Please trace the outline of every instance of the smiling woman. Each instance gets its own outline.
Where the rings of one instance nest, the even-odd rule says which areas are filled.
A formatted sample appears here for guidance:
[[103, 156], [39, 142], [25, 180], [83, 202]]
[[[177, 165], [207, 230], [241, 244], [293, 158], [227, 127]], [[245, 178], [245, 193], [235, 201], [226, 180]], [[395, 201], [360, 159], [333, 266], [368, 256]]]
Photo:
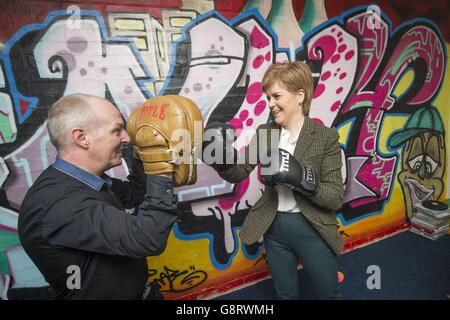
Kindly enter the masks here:
[[[341, 173], [342, 164], [341, 153], [336, 129], [326, 127], [311, 120], [309, 114], [313, 89], [313, 81], [311, 71], [305, 63], [299, 62], [276, 64], [267, 70], [262, 81], [263, 91], [266, 93], [274, 123], [260, 125], [257, 130], [256, 136], [237, 160], [224, 166], [211, 165], [223, 179], [234, 183], [244, 181], [259, 163], [262, 182], [266, 185], [264, 193], [249, 211], [242, 226], [239, 236], [245, 244], [251, 245], [263, 238], [266, 251], [267, 262], [273, 281], [279, 299], [299, 299], [299, 291], [297, 277], [297, 261], [301, 260], [319, 298], [324, 299], [338, 299], [340, 295], [336, 255], [340, 254], [343, 247], [343, 240], [339, 234], [335, 211], [342, 206], [343, 196], [343, 183]], [[226, 141], [227, 124], [215, 123], [213, 128], [219, 141]], [[252, 161], [252, 153], [259, 155], [257, 163]], [[225, 143], [224, 153], [232, 153]], [[204, 147], [208, 149], [210, 142], [205, 142]], [[267, 159], [263, 159], [265, 153], [270, 155]], [[205, 128], [206, 133], [212, 124]]]
[[270, 109], [275, 122], [294, 135], [297, 135], [303, 123], [304, 116], [308, 116], [311, 104], [313, 85], [313, 80], [311, 72], [308, 66], [304, 63], [298, 62], [299, 63], [279, 64], [273, 66], [266, 72], [262, 81], [263, 90], [266, 93]]
[[274, 82], [266, 91], [270, 109], [276, 123], [282, 126], [283, 128], [294, 131], [298, 131], [299, 127], [303, 122], [303, 116], [301, 108], [301, 105], [304, 99], [304, 90], [300, 89], [297, 93], [290, 92], [284, 88], [285, 87], [278, 82]]

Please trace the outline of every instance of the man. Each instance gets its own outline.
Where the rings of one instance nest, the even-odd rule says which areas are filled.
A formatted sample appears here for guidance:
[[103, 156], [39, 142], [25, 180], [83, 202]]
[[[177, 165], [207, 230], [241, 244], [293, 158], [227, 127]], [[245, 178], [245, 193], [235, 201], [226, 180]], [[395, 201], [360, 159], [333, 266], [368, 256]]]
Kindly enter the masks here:
[[[47, 124], [51, 142], [56, 147], [58, 155], [54, 163], [42, 172], [26, 195], [20, 209], [18, 231], [23, 247], [42, 273], [58, 299], [145, 299], [148, 274], [146, 256], [160, 254], [165, 248], [168, 236], [177, 217], [177, 198], [173, 190], [172, 174], [146, 175], [141, 161], [134, 159], [127, 182], [107, 176], [104, 172], [121, 164], [123, 147], [131, 141], [123, 120], [117, 108], [105, 99], [81, 94], [74, 94], [60, 98], [49, 111]], [[126, 213], [124, 208], [133, 208], [140, 205], [136, 215]]]

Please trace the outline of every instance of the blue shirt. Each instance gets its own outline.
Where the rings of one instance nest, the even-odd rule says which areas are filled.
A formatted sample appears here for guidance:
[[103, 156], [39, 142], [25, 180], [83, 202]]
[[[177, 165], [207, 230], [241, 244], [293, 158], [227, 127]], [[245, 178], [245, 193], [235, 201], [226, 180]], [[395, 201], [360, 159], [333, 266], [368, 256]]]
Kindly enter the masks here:
[[112, 185], [112, 180], [105, 174], [101, 177], [95, 175], [57, 156], [54, 164], [53, 165], [54, 168], [70, 176], [87, 185], [97, 191], [100, 191], [102, 187], [106, 184], [110, 189]]

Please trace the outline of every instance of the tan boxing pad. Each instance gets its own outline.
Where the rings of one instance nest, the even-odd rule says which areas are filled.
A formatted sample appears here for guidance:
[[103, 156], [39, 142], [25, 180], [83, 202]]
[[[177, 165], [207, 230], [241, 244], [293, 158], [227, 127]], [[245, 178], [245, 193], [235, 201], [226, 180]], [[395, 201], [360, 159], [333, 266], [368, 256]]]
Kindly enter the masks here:
[[127, 123], [127, 130], [134, 146], [135, 156], [142, 160], [146, 174], [173, 174], [175, 186], [194, 184], [197, 179], [196, 155], [200, 148], [203, 137], [203, 120], [200, 110], [192, 100], [181, 96], [170, 95], [155, 97], [148, 100], [140, 107], [132, 112]]

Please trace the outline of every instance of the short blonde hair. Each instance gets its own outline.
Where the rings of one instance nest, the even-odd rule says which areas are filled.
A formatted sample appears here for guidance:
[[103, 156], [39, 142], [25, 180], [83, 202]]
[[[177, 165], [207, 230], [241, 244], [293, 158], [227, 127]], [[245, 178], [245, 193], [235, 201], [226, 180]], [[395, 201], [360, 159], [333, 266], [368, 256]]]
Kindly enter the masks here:
[[290, 92], [297, 92], [302, 89], [305, 93], [305, 97], [302, 106], [302, 111], [305, 116], [309, 115], [311, 105], [314, 82], [310, 68], [304, 63], [300, 61], [290, 62], [276, 64], [269, 68], [264, 75], [262, 82], [262, 87], [264, 92], [272, 85], [277, 82]]
[[74, 127], [81, 127], [90, 130], [96, 128], [96, 114], [92, 107], [90, 100], [93, 98], [102, 99], [94, 96], [82, 94], [71, 94], [61, 98], [53, 104], [48, 113], [47, 122], [47, 127], [49, 134], [51, 143], [54, 145], [59, 154], [66, 152], [69, 145], [71, 132]]

